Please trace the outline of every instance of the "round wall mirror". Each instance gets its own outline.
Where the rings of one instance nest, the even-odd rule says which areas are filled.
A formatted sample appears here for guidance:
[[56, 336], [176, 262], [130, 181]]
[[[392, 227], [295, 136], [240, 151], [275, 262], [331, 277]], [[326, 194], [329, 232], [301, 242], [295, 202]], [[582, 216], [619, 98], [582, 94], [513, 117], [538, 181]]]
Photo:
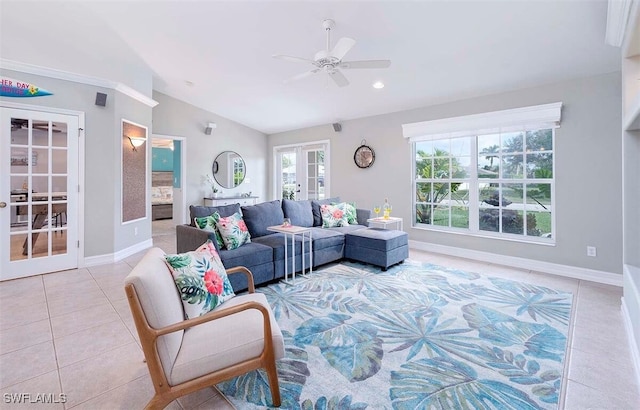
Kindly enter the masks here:
[[213, 162], [212, 173], [217, 183], [224, 188], [230, 189], [239, 186], [244, 180], [246, 172], [246, 166], [242, 157], [234, 151], [224, 151], [217, 156]]

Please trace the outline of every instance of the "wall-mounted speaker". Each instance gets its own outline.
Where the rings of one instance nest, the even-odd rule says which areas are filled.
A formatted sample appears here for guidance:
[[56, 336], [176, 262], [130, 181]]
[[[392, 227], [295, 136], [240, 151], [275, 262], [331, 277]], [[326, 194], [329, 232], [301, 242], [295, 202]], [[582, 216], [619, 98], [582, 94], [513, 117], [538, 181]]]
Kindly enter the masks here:
[[334, 123], [332, 125], [335, 133], [336, 132], [340, 132], [342, 128], [341, 124], [339, 123]]
[[95, 105], [103, 107], [107, 106], [106, 105], [107, 94], [103, 93], [97, 92], [96, 96]]
[[210, 122], [205, 129], [205, 135], [211, 135], [213, 130], [213, 129], [217, 128], [217, 124], [215, 123]]

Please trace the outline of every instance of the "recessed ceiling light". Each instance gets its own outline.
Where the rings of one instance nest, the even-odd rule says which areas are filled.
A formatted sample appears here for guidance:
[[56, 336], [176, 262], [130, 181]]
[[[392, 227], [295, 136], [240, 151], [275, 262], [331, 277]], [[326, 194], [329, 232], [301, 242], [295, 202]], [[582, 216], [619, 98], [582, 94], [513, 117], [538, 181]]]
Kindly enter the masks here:
[[384, 88], [385, 84], [380, 81], [377, 81], [372, 84], [373, 88], [380, 89]]

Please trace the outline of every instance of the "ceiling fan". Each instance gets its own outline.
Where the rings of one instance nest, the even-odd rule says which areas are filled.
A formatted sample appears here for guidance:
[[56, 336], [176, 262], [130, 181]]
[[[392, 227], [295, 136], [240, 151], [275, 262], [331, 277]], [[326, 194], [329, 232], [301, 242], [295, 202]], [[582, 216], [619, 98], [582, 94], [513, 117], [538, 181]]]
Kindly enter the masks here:
[[[23, 119], [11, 118], [11, 130], [13, 131], [24, 128], [28, 128], [28, 120]], [[45, 121], [42, 122], [34, 121], [32, 123], [32, 128], [37, 130], [41, 130], [48, 131], [48, 127], [49, 123]], [[52, 132], [61, 132], [61, 130], [56, 129], [52, 128]], [[55, 127], [58, 125], [52, 122], [52, 127]]]
[[298, 80], [319, 72], [325, 72], [340, 87], [348, 86], [349, 82], [339, 69], [374, 69], [387, 68], [391, 65], [391, 60], [371, 60], [349, 61], [343, 61], [344, 57], [351, 48], [355, 45], [356, 40], [346, 37], [341, 38], [331, 50], [330, 37], [331, 28], [335, 27], [335, 23], [332, 19], [327, 19], [322, 22], [322, 26], [326, 31], [327, 35], [326, 50], [318, 51], [315, 55], [313, 60], [285, 55], [274, 55], [271, 57], [287, 61], [307, 63], [313, 64], [314, 68], [293, 77], [285, 81], [286, 83]]

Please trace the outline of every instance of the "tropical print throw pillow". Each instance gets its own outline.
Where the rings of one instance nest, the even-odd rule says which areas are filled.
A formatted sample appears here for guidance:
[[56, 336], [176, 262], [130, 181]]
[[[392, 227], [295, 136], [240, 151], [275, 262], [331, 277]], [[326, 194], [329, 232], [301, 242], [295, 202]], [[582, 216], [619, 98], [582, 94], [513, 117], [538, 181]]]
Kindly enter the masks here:
[[216, 242], [219, 250], [224, 248], [224, 243], [221, 235], [215, 225], [216, 221], [220, 219], [220, 216], [218, 212], [216, 212], [210, 216], [202, 217], [196, 217], [194, 218], [196, 226], [197, 227], [202, 230], [215, 233]]
[[229, 217], [220, 217], [218, 221], [216, 221], [216, 227], [220, 233], [224, 242], [226, 249], [230, 250], [235, 249], [246, 243], [251, 243], [251, 238], [248, 229], [242, 217], [241, 213], [237, 212]]
[[355, 203], [340, 202], [336, 204], [331, 204], [340, 209], [345, 214], [349, 225], [353, 225], [358, 224]]
[[236, 295], [234, 292], [223, 265], [213, 243], [209, 240], [195, 251], [180, 254], [166, 255], [165, 259], [171, 268], [174, 280], [180, 294], [187, 319], [194, 318], [207, 313]]
[[320, 206], [320, 208], [323, 224], [323, 228], [347, 226], [349, 225], [346, 214], [341, 209], [336, 206], [324, 204]]

